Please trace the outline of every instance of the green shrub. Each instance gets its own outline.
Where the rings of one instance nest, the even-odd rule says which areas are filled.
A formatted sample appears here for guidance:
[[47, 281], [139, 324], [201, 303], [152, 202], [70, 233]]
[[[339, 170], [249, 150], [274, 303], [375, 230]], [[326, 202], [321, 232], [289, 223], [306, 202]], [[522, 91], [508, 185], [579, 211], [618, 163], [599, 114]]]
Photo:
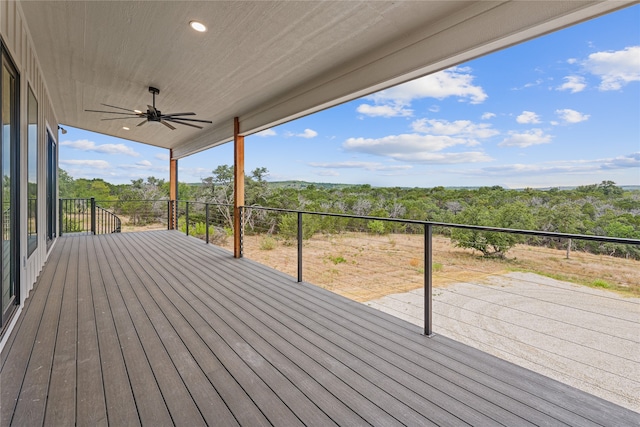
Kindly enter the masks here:
[[273, 237], [266, 235], [268, 236], [264, 236], [260, 242], [260, 246], [259, 246], [261, 250], [271, 250], [275, 249], [276, 245], [276, 241]]
[[81, 232], [84, 231], [83, 222], [79, 220], [70, 219], [69, 217], [65, 217], [64, 224], [64, 232], [69, 233]]
[[327, 258], [335, 265], [336, 265], [347, 262], [345, 258], [341, 256], [328, 256]]
[[592, 287], [594, 287], [608, 289], [612, 288], [612, 285], [604, 280], [600, 279], [595, 279], [597, 280], [592, 281], [590, 285]]
[[[279, 225], [279, 233], [281, 237], [288, 241], [297, 240], [298, 226], [298, 221], [297, 214], [285, 214], [280, 218]], [[303, 218], [302, 224], [303, 240], [307, 240], [313, 236], [319, 229], [319, 222], [316, 216], [305, 215]]]
[[370, 221], [367, 225], [368, 228], [370, 233], [381, 235], [389, 233], [386, 229], [385, 224], [383, 221], [379, 220], [372, 220], [374, 221]]

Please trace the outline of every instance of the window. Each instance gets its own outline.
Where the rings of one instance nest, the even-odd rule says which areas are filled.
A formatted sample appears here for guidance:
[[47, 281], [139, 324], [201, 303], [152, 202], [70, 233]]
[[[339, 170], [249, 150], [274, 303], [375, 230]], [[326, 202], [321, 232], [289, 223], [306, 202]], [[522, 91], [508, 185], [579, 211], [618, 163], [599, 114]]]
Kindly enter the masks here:
[[18, 168], [19, 164], [19, 77], [15, 67], [8, 57], [2, 43], [0, 43], [0, 60], [1, 64], [0, 91], [0, 116], [1, 120], [0, 145], [0, 175], [2, 179], [2, 196], [0, 200], [0, 210], [2, 214], [2, 244], [0, 250], [2, 260], [0, 304], [1, 310], [1, 327], [3, 327], [14, 312], [19, 299], [18, 291], [19, 277], [18, 258], [20, 229], [19, 212], [19, 172]]
[[27, 173], [28, 177], [27, 202], [27, 223], [28, 245], [28, 255], [31, 255], [38, 245], [38, 144], [38, 104], [31, 88], [29, 86], [28, 101], [28, 134], [27, 157]]

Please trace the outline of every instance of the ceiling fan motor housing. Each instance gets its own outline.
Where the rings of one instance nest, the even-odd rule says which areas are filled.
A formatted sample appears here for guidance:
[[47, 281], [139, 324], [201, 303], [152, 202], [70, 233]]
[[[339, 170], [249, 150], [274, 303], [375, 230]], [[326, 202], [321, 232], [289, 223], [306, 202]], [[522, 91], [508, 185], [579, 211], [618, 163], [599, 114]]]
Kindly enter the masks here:
[[167, 114], [163, 116], [160, 110], [156, 109], [155, 96], [161, 93], [159, 89], [149, 85], [149, 91], [153, 98], [152, 105], [148, 105], [147, 113], [143, 113], [138, 110], [133, 110], [126, 108], [105, 104], [102, 105], [120, 110], [128, 111], [124, 113], [120, 111], [86, 110], [84, 111], [123, 115], [128, 117], [109, 118], [101, 120], [112, 120], [138, 118], [143, 118], [146, 120], [137, 125], [138, 127], [143, 125], [148, 122], [158, 122], [172, 130], [177, 129], [170, 123], [174, 123], [199, 129], [203, 127], [192, 122], [203, 123], [212, 123], [211, 121], [184, 117], [185, 116], [193, 116], [196, 114], [192, 112], [175, 113]]
[[161, 111], [159, 110], [151, 111], [153, 110], [147, 110], [147, 117], [148, 121], [160, 122], [162, 119]]

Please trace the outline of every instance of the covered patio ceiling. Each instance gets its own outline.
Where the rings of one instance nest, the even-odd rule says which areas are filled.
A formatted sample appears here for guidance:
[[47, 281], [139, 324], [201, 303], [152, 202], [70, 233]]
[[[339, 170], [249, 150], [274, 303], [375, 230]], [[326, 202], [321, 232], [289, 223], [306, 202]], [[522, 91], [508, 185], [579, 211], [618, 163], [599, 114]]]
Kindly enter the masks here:
[[[625, 7], [636, 1], [361, 1], [213, 1], [25, 1], [21, 4], [59, 123], [173, 150], [175, 159], [233, 140], [233, 117], [239, 117], [241, 134], [248, 135], [285, 122], [442, 69], [549, 32]], [[211, 120], [202, 130], [176, 125], [176, 131], [154, 122], [138, 127], [141, 118], [103, 121], [116, 116], [83, 111], [87, 109], [110, 110], [101, 103], [145, 111], [151, 102], [150, 85], [161, 89], [155, 105], [164, 113], [194, 111], [198, 119]], [[209, 30], [197, 34], [188, 25], [193, 19], [203, 22]]]

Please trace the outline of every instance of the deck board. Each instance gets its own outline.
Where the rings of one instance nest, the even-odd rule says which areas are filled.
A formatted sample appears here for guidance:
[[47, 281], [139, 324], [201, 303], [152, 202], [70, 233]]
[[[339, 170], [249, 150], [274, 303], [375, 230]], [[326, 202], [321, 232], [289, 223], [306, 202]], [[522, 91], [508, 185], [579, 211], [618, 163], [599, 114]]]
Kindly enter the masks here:
[[[37, 313], [30, 320], [37, 323], [35, 337], [29, 333], [31, 341], [26, 343], [28, 348], [31, 343], [31, 350], [27, 356], [28, 361], [20, 386], [19, 394], [15, 396], [16, 404], [12, 422], [18, 425], [39, 425], [43, 423], [47, 400], [55, 347], [58, 331], [58, 325], [68, 266], [72, 251], [72, 245], [65, 242], [64, 252], [58, 264], [50, 284], [49, 293], [41, 313]], [[2, 372], [12, 369], [12, 361], [7, 360]], [[3, 383], [3, 389], [8, 386]]]
[[306, 283], [297, 284], [293, 278], [246, 259], [234, 260], [228, 252], [170, 230], [97, 236], [60, 237], [0, 357], [2, 406], [0, 425], [285, 425], [581, 425], [639, 425], [640, 415], [636, 413], [441, 336], [423, 337], [416, 326]]
[[[88, 240], [83, 239], [79, 246], [78, 270], [77, 279], [78, 283], [77, 304], [78, 327], [77, 364], [77, 395], [76, 418], [77, 425], [86, 425], [99, 426], [107, 424], [107, 414], [103, 382], [105, 377], [102, 368], [94, 300], [91, 287], [91, 273], [88, 260]], [[93, 376], [99, 376], [102, 381], [95, 381]]]
[[[107, 424], [118, 425], [139, 425], [139, 417], [128, 375], [127, 369], [107, 296], [102, 273], [98, 265], [98, 258], [95, 239], [87, 239], [87, 254], [89, 266], [90, 283], [96, 326], [96, 330], [100, 355], [101, 370], [93, 371], [93, 375], [83, 380], [101, 383], [104, 391], [107, 420]], [[86, 373], [91, 375], [91, 371]], [[73, 238], [64, 238], [70, 240]]]
[[74, 245], [70, 254], [63, 286], [62, 299], [58, 321], [56, 339], [54, 347], [49, 390], [55, 390], [54, 394], [49, 392], [50, 397], [46, 401], [45, 422], [49, 425], [74, 425], [76, 421], [76, 380], [78, 329], [78, 280], [80, 245]]

